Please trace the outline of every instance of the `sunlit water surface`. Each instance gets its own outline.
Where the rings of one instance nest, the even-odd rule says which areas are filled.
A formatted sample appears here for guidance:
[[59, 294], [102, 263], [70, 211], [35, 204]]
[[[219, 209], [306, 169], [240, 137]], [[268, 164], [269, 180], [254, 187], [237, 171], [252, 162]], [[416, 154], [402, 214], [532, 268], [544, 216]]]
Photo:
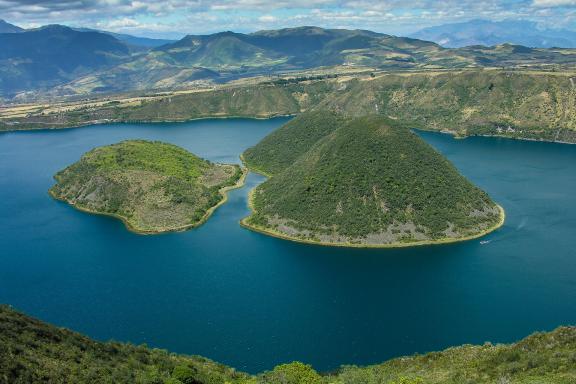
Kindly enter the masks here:
[[114, 219], [82, 213], [47, 196], [54, 174], [93, 147], [136, 138], [162, 140], [179, 145], [198, 155], [219, 162], [238, 162], [239, 154], [286, 121], [282, 118], [265, 121], [235, 119], [169, 124], [110, 124], [69, 130], [5, 133], [0, 135], [0, 301], [32, 315], [101, 340], [114, 339], [169, 349], [176, 352], [203, 355], [245, 371], [258, 372], [285, 361], [300, 360], [312, 364], [319, 370], [330, 370], [342, 364], [372, 364], [395, 356], [435, 350], [463, 343], [510, 342], [537, 330], [550, 330], [561, 324], [576, 324], [576, 146], [484, 138], [457, 140], [442, 134], [418, 133], [446, 156], [470, 179], [488, 192], [508, 212], [505, 226], [485, 238], [490, 243], [482, 245], [479, 240], [450, 245], [394, 250], [363, 250], [308, 246], [268, 237], [241, 228], [237, 222], [248, 214], [247, 192], [263, 179], [251, 173], [244, 188], [231, 192], [228, 200], [203, 227], [187, 232], [153, 236], [135, 235]]

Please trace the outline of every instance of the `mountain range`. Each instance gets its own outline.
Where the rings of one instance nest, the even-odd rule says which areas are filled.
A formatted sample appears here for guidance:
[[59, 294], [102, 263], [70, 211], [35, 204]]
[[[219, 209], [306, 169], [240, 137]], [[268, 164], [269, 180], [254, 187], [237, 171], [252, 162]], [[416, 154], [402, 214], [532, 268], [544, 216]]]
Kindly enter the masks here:
[[223, 82], [241, 77], [276, 74], [322, 67], [336, 66], [370, 68], [379, 70], [447, 69], [481, 67], [514, 67], [569, 66], [576, 62], [576, 51], [536, 49], [506, 44], [491, 47], [475, 46], [450, 50], [432, 42], [411, 38], [394, 36], [363, 30], [327, 29], [315, 27], [303, 27], [261, 31], [249, 34], [224, 32], [207, 35], [189, 35], [180, 40], [155, 47], [138, 47], [117, 35], [89, 30], [79, 30], [57, 24], [16, 33], [0, 33], [0, 97], [10, 98], [22, 92], [47, 92], [51, 95], [80, 95], [101, 92], [109, 93], [155, 89], [168, 90], [190, 87], [208, 82]]
[[17, 26], [9, 23], [2, 19], [0, 19], [0, 33], [16, 33], [24, 31], [24, 29]]
[[514, 20], [494, 21], [477, 19], [465, 22], [448, 24], [423, 29], [411, 35], [413, 38], [433, 41], [445, 47], [454, 48], [477, 45], [493, 46], [506, 43], [538, 48], [550, 48], [554, 47], [571, 48], [576, 48], [576, 32], [564, 29], [549, 29], [539, 28], [536, 22], [521, 20]]
[[[151, 48], [174, 42], [175, 40], [151, 38], [130, 35], [128, 34], [117, 33], [101, 30], [89, 28], [71, 28], [80, 32], [97, 32], [107, 34], [134, 47]], [[19, 33], [27, 30], [13, 24], [9, 23], [2, 19], [0, 19], [0, 33]]]
[[88, 28], [72, 28], [81, 32], [98, 32], [110, 35], [134, 47], [148, 48], [152, 48], [171, 43], [175, 41], [175, 40], [164, 39], [150, 38], [130, 35], [128, 34], [117, 33], [106, 31]]
[[111, 66], [131, 56], [131, 51], [128, 45], [109, 35], [96, 32], [79, 32], [64, 26], [52, 25], [18, 33], [6, 33], [0, 34], [0, 89], [3, 93], [18, 90], [40, 89], [56, 85], [94, 71]]

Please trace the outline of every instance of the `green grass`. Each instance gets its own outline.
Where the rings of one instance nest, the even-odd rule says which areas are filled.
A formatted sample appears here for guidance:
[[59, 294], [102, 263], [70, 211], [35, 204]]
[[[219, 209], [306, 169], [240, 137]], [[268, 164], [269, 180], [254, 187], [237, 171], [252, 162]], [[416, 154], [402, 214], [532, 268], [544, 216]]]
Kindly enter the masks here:
[[50, 190], [52, 196], [85, 211], [113, 216], [122, 219], [130, 229], [140, 233], [154, 233], [187, 229], [202, 224], [225, 197], [223, 190], [238, 183], [243, 173], [237, 165], [219, 165], [200, 158], [175, 145], [141, 140], [133, 140], [94, 149], [82, 156], [81, 160], [54, 175], [57, 182]]
[[159, 173], [166, 176], [178, 178], [190, 182], [194, 181], [211, 166], [210, 162], [202, 159], [177, 146], [161, 142], [151, 142], [140, 140], [124, 141], [120, 144], [101, 147], [95, 149], [85, 154], [82, 159], [83, 165], [95, 167], [104, 172], [110, 172], [120, 170], [147, 170]]

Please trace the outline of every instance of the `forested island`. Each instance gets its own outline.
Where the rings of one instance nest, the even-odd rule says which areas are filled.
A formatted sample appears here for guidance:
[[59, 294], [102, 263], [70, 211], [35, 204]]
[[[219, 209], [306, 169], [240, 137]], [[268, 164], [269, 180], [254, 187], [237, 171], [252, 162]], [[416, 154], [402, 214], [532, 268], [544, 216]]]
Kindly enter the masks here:
[[200, 158], [177, 146], [165, 143], [140, 140], [133, 140], [96, 148], [84, 154], [79, 161], [59, 172], [54, 177], [57, 183], [48, 191], [54, 198], [64, 201], [81, 210], [116, 217], [122, 220], [131, 231], [146, 234], [185, 230], [202, 224], [210, 215], [216, 207], [225, 201], [227, 189], [241, 186], [245, 173], [240, 166], [229, 164], [216, 164]]
[[243, 159], [249, 168], [269, 176], [268, 180], [251, 192], [250, 201], [253, 214], [242, 221], [243, 225], [251, 229], [282, 238], [315, 244], [362, 247], [393, 247], [451, 242], [479, 237], [501, 226], [504, 220], [504, 210], [491, 200], [489, 196], [462, 176], [451, 163], [405, 126], [395, 121], [378, 116], [348, 118], [329, 111], [315, 111], [301, 115], [271, 134], [254, 147], [243, 153]]
[[0, 383], [13, 384], [44, 383], [189, 384], [358, 384], [376, 383], [397, 384], [458, 384], [467, 383], [484, 384], [503, 383], [534, 384], [538, 383], [557, 384], [568, 384], [576, 381], [575, 355], [576, 345], [576, 327], [560, 327], [549, 333], [536, 333], [514, 344], [500, 344], [466, 345], [447, 349], [443, 351], [396, 358], [380, 364], [366, 367], [344, 366], [328, 374], [320, 374], [310, 366], [299, 362], [278, 365], [269, 371], [254, 375], [244, 373], [202, 357], [175, 354], [162, 350], [115, 342], [99, 342], [72, 331], [51, 325], [25, 315], [5, 305], [0, 306]]

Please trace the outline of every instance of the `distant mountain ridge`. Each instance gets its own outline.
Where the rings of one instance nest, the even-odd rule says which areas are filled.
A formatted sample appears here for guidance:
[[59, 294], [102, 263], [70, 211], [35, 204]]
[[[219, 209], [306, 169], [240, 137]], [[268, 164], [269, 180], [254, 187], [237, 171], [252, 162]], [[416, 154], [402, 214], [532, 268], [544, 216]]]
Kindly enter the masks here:
[[[110, 35], [130, 45], [137, 46], [135, 47], [151, 48], [175, 42], [177, 40], [169, 39], [149, 38], [145, 37], [135, 36], [128, 34], [118, 33], [90, 28], [83, 28], [71, 27], [71, 29], [81, 32], [96, 32]], [[0, 18], [0, 33], [17, 33], [27, 31], [27, 30], [16, 25], [10, 23]]]
[[377, 65], [387, 61], [392, 61], [399, 65], [406, 61], [417, 53], [426, 53], [431, 54], [441, 49], [435, 43], [394, 36], [363, 30], [325, 29], [317, 27], [305, 26], [302, 27], [262, 31], [246, 34], [227, 31], [209, 35], [188, 35], [181, 40], [155, 49], [155, 51], [167, 54], [171, 60], [193, 62], [197, 65], [210, 67], [223, 65], [256, 67], [271, 65], [287, 69], [312, 67], [350, 63], [369, 65]]
[[68, 27], [57, 25], [51, 25], [43, 27], [24, 31], [20, 33], [8, 33], [0, 34], [0, 90], [5, 92], [13, 90], [26, 89], [37, 89], [59, 84], [117, 63], [131, 56], [130, 48], [124, 43], [111, 36], [96, 32], [78, 32]]
[[454, 48], [477, 45], [493, 46], [506, 43], [538, 48], [550, 48], [554, 47], [567, 48], [576, 48], [576, 32], [564, 29], [540, 29], [535, 22], [523, 20], [514, 20], [494, 21], [478, 19], [460, 23], [448, 24], [423, 29], [410, 36], [414, 38], [433, 41], [445, 47]]
[[370, 68], [382, 70], [426, 70], [489, 67], [523, 68], [544, 66], [569, 67], [576, 63], [576, 51], [535, 49], [517, 45], [504, 44], [491, 47], [475, 46], [457, 49], [447, 49], [433, 42], [384, 34], [363, 30], [327, 29], [308, 26], [250, 33], [223, 32], [207, 35], [189, 35], [180, 40], [151, 48], [137, 47], [121, 36], [105, 32], [77, 29], [55, 25], [21, 32], [0, 34], [0, 97], [11, 98], [23, 92], [33, 96], [41, 93], [53, 96], [90, 94], [98, 92], [114, 93], [131, 91], [184, 89], [213, 82], [223, 82], [244, 77], [275, 74], [334, 66]]
[[24, 31], [24, 29], [17, 26], [9, 23], [2, 19], [0, 19], [0, 33], [18, 33]]
[[176, 40], [165, 39], [151, 38], [136, 36], [128, 34], [118, 33], [88, 28], [72, 28], [75, 30], [82, 32], [97, 32], [107, 34], [112, 36], [116, 38], [121, 41], [133, 46], [145, 48], [151, 48], [158, 47], [162, 45], [169, 44], [175, 42]]

